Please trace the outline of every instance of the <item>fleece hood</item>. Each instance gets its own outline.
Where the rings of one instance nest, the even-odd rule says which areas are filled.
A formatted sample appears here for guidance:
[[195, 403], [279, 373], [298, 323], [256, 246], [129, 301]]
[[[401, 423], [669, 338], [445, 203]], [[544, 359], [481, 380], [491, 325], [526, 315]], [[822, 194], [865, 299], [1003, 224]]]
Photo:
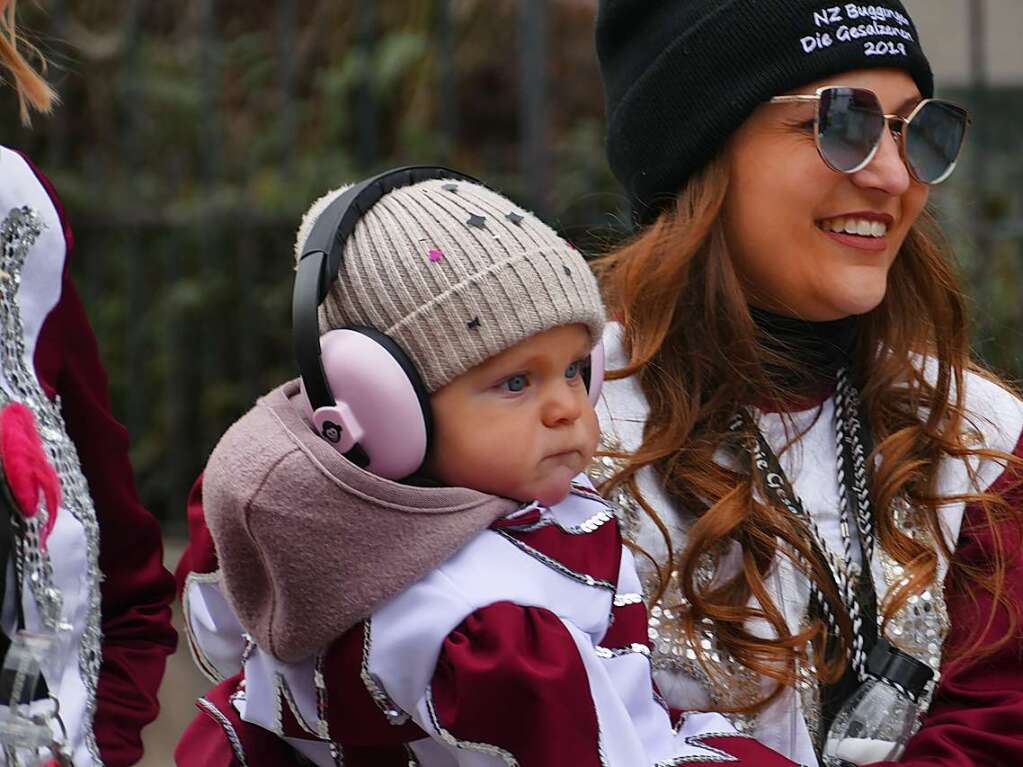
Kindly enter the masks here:
[[204, 513], [218, 553], [224, 591], [242, 626], [263, 649], [286, 661], [297, 661], [321, 649], [454, 554], [474, 535], [518, 507], [517, 502], [463, 488], [407, 486], [372, 475], [348, 461], [315, 434], [299, 407], [299, 385], [296, 379], [270, 392], [226, 432], [211, 455], [204, 477]]

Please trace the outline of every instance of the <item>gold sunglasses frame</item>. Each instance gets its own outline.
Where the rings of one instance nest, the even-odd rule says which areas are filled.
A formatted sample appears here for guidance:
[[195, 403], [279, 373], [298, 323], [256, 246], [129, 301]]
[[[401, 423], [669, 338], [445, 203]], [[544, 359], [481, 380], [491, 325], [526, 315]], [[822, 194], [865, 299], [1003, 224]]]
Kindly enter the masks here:
[[[774, 104], [795, 103], [820, 103], [823, 93], [828, 90], [841, 89], [867, 92], [871, 94], [876, 102], [887, 129], [891, 132], [897, 143], [902, 161], [909, 172], [917, 182], [931, 186], [937, 185], [948, 179], [956, 168], [972, 120], [969, 113], [964, 107], [942, 99], [925, 99], [918, 103], [908, 117], [884, 113], [878, 95], [869, 89], [850, 86], [826, 86], [817, 89], [815, 94], [782, 95], [771, 98], [768, 103]], [[946, 171], [938, 178], [932, 181], [927, 181], [919, 177], [908, 159], [905, 136], [905, 130], [922, 109], [930, 103], [942, 104], [962, 113], [965, 119], [963, 134], [956, 156]], [[873, 161], [880, 147], [884, 129], [880, 132], [876, 141], [866, 159], [850, 170], [838, 168], [829, 161], [820, 143], [820, 108], [814, 114], [814, 138], [818, 153], [827, 166], [837, 172], [850, 175], [861, 171]]]

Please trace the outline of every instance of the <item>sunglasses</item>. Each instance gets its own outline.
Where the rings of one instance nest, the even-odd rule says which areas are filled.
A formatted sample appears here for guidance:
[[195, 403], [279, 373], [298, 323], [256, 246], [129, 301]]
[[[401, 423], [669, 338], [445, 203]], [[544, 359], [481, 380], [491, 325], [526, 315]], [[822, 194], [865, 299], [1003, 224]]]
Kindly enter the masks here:
[[828, 166], [841, 173], [854, 174], [869, 165], [878, 151], [884, 130], [887, 126], [896, 138], [903, 161], [914, 178], [921, 183], [932, 185], [944, 182], [954, 171], [971, 120], [967, 111], [958, 105], [938, 99], [927, 99], [920, 102], [908, 117], [885, 114], [877, 95], [870, 90], [840, 86], [819, 88], [815, 95], [790, 95], [774, 97], [769, 103], [816, 103], [815, 138], [819, 154]]

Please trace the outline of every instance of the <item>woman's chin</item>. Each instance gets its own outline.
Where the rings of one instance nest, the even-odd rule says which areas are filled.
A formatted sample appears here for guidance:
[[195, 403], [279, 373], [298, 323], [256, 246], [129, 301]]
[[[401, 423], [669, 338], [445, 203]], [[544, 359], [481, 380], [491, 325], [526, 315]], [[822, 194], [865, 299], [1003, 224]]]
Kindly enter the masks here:
[[841, 285], [836, 285], [834, 290], [829, 292], [822, 304], [827, 308], [822, 312], [828, 315], [827, 319], [835, 319], [866, 314], [877, 308], [884, 299], [887, 291], [887, 279], [885, 274], [885, 279], [871, 280], [860, 280], [855, 283], [851, 280]]

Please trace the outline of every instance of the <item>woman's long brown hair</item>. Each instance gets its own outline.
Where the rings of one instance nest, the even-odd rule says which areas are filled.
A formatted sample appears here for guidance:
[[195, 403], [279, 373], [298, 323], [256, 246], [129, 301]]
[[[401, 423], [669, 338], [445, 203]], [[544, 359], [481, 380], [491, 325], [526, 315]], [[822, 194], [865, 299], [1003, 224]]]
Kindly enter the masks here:
[[16, 23], [16, 0], [9, 0], [6, 8], [0, 14], [0, 64], [9, 72], [18, 95], [21, 121], [26, 125], [30, 124], [30, 108], [42, 113], [48, 113], [56, 101], [56, 95], [46, 81], [29, 63], [20, 49], [26, 49], [38, 58], [45, 72], [46, 61], [38, 51], [19, 36]]
[[[741, 403], [785, 400], [767, 371], [795, 364], [764, 344], [751, 318], [746, 297], [728, 255], [721, 222], [728, 186], [726, 164], [719, 158], [692, 180], [655, 222], [617, 250], [595, 262], [611, 315], [621, 322], [628, 364], [608, 378], [635, 376], [650, 405], [642, 443], [604, 487], [605, 492], [624, 485], [661, 530], [668, 547], [668, 561], [657, 563], [662, 579], [655, 599], [688, 606], [679, 612], [682, 630], [690, 637], [709, 619], [720, 646], [746, 667], [777, 681], [774, 693], [731, 710], [755, 712], [795, 680], [796, 661], [807, 662], [811, 646], [819, 678], [829, 683], [841, 677], [851, 636], [847, 613], [820, 564], [805, 565], [806, 574], [819, 584], [840, 621], [841, 637], [830, 636], [820, 620], [793, 636], [764, 581], [779, 553], [815, 564], [803, 527], [782, 509], [755, 500], [755, 477], [729, 470], [714, 459], [717, 450], [735, 439], [728, 425]], [[965, 305], [943, 239], [927, 213], [912, 228], [890, 271], [886, 299], [864, 319], [854, 362], [880, 461], [872, 476], [875, 523], [880, 546], [905, 569], [905, 580], [880, 606], [885, 623], [938, 577], [939, 554], [951, 559], [953, 545], [939, 529], [938, 506], [957, 501], [981, 504], [994, 538], [990, 567], [980, 570], [953, 561], [951, 572], [993, 595], [993, 604], [1008, 608], [1011, 624], [1001, 643], [1016, 635], [1019, 611], [1005, 599], [1006, 564], [999, 528], [1013, 512], [1003, 498], [986, 492], [938, 497], [938, 466], [947, 458], [981, 457], [1018, 463], [1012, 456], [972, 444], [976, 430], [964, 408], [963, 383], [966, 370], [997, 380], [970, 360]], [[678, 510], [692, 518], [683, 550], [675, 551], [665, 523], [637, 490], [637, 472], [652, 466]], [[696, 577], [699, 563], [717, 564], [723, 549], [739, 544], [741, 567], [707, 581]], [[926, 528], [934, 544], [929, 546], [899, 529], [892, 512], [899, 498], [908, 501], [914, 526]], [[989, 626], [981, 625], [973, 642], [956, 649], [962, 658], [979, 656], [1001, 645], [980, 647]], [[752, 619], [766, 620], [779, 638], [768, 641], [747, 630]], [[679, 594], [666, 595], [671, 570], [677, 570]], [[923, 355], [934, 365], [926, 377], [918, 364]]]

